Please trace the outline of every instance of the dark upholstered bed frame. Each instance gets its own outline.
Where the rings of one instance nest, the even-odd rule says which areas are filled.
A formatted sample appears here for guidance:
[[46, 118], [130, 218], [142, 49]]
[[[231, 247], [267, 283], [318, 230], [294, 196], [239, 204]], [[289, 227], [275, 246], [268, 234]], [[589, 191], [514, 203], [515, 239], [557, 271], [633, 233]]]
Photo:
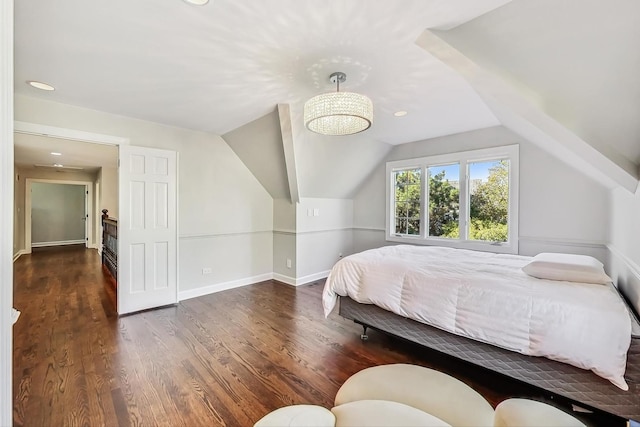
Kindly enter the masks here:
[[358, 303], [347, 297], [340, 297], [340, 315], [364, 326], [369, 327], [408, 340], [537, 387], [570, 400], [581, 406], [606, 412], [626, 419], [640, 420], [640, 338], [632, 338], [627, 360], [627, 367], [625, 378], [629, 386], [629, 391], [623, 391], [604, 379], [591, 372], [545, 358], [528, 356], [452, 334], [398, 315], [373, 305]]

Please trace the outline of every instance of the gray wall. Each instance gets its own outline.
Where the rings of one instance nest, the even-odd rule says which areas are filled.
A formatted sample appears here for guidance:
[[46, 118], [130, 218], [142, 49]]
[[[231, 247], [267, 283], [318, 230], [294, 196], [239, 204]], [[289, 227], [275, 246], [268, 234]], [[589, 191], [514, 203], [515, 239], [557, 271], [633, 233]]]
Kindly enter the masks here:
[[34, 182], [31, 186], [32, 233], [31, 235], [32, 245], [39, 246], [45, 246], [52, 244], [70, 243], [74, 241], [84, 241], [85, 237], [85, 185], [57, 184]]
[[383, 162], [373, 171], [354, 199], [354, 250], [359, 251], [387, 244], [385, 240], [385, 165], [386, 161], [412, 158], [519, 143], [520, 149], [519, 218], [519, 253], [526, 255], [534, 255], [540, 252], [559, 252], [582, 253], [594, 256], [603, 261], [607, 261], [608, 224], [610, 220], [608, 188], [593, 180], [503, 127], [485, 129], [396, 146]]

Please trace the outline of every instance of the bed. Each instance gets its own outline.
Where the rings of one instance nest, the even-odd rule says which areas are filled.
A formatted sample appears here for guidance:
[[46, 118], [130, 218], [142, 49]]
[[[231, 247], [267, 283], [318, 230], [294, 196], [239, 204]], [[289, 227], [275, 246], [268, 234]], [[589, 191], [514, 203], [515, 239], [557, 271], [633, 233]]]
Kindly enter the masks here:
[[509, 376], [567, 398], [584, 406], [608, 412], [627, 419], [640, 419], [640, 340], [632, 337], [631, 313], [613, 286], [603, 281], [597, 284], [535, 278], [522, 270], [532, 263], [532, 257], [488, 253], [448, 248], [401, 245], [376, 249], [347, 257], [335, 265], [328, 278], [323, 295], [325, 315], [332, 311], [336, 301], [340, 296], [340, 314], [366, 327], [370, 326]]

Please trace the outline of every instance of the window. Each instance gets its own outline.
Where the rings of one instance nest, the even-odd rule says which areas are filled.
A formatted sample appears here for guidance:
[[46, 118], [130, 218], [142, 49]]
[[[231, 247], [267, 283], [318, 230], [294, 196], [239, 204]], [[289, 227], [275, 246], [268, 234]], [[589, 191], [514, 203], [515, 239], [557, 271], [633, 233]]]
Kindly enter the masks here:
[[394, 171], [394, 184], [395, 188], [394, 195], [394, 210], [395, 214], [394, 221], [396, 234], [407, 235], [420, 235], [421, 191], [421, 168]]
[[404, 243], [429, 244], [508, 253], [517, 253], [518, 183], [518, 145], [508, 146], [391, 162], [387, 163], [388, 191], [387, 240]]

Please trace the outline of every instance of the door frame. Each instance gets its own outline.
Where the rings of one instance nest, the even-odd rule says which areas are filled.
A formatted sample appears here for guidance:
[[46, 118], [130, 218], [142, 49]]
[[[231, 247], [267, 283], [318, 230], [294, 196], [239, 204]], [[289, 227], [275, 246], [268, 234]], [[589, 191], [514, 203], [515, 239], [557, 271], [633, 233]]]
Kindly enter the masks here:
[[[130, 139], [125, 137], [89, 132], [68, 128], [59, 127], [15, 120], [13, 123], [13, 132], [23, 134], [42, 136], [105, 145], [110, 145], [118, 147], [121, 145], [130, 145]], [[31, 220], [30, 191], [25, 188], [25, 206], [29, 197], [29, 208], [25, 207], [25, 253], [31, 253]], [[101, 243], [98, 236], [101, 236], [100, 222], [96, 223], [95, 247], [99, 249]], [[93, 221], [93, 217], [99, 218], [97, 215], [90, 215], [90, 220]], [[91, 183], [91, 189], [94, 183]], [[13, 151], [13, 143], [11, 147]], [[96, 201], [98, 195], [96, 193]]]
[[31, 240], [32, 234], [32, 193], [31, 191], [33, 183], [44, 183], [53, 184], [74, 185], [83, 186], [85, 190], [85, 248], [97, 248], [97, 229], [95, 234], [92, 233], [94, 225], [93, 182], [88, 181], [58, 180], [34, 178], [26, 178], [25, 182], [25, 253], [28, 254], [32, 253], [32, 244]]
[[0, 316], [0, 379], [0, 425], [11, 425], [13, 421], [12, 373], [13, 337], [12, 305], [13, 297], [13, 256], [14, 166], [13, 126], [14, 114], [14, 77], [13, 73], [14, 61], [14, 39], [13, 35], [14, 27], [14, 0], [0, 1], [0, 162]]

